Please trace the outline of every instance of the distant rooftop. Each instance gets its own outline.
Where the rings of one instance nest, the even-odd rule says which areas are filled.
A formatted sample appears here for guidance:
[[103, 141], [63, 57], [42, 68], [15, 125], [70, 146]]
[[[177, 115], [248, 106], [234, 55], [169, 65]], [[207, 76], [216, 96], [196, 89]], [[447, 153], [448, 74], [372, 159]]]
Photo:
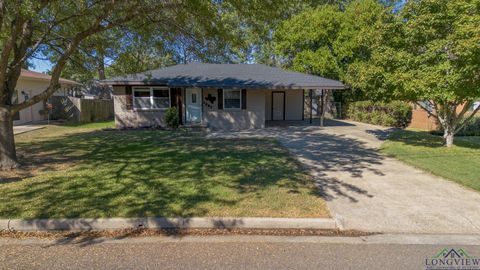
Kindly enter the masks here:
[[342, 89], [346, 87], [339, 81], [317, 76], [285, 70], [260, 64], [219, 64], [192, 63], [188, 64], [182, 64], [153, 70], [141, 73], [107, 79], [102, 82], [111, 85], [163, 85], [171, 87], [187, 87], [191, 86], [195, 87], [214, 88], [269, 88], [273, 89], [277, 88], [294, 89]]
[[[21, 72], [20, 78], [24, 78], [40, 80], [49, 81], [51, 80], [51, 76], [38, 72], [22, 69]], [[76, 85], [80, 84], [80, 83], [70, 80], [62, 78], [60, 78], [59, 81], [60, 83], [67, 84], [76, 84]]]

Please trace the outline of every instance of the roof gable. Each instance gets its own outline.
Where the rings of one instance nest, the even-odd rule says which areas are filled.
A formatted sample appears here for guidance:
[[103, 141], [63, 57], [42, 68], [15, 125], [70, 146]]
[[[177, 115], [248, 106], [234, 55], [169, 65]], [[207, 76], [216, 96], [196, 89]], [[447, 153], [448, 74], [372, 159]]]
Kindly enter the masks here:
[[[24, 69], [21, 70], [20, 78], [27, 79], [40, 80], [45, 81], [49, 81], [51, 80], [51, 76], [42, 73]], [[60, 77], [59, 82], [65, 84], [79, 85], [79, 83], [74, 81], [62, 78], [61, 79]]]

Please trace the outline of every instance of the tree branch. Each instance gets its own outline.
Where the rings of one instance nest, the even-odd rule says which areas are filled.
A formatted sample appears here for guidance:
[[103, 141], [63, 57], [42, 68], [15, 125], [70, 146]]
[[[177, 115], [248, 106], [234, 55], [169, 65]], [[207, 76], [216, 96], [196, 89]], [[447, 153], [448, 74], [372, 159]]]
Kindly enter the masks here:
[[[469, 121], [479, 112], [480, 112], [480, 106], [479, 106], [475, 109], [474, 109], [472, 113], [460, 123], [456, 129], [455, 128], [454, 134], [455, 134], [461, 130], [468, 122]], [[468, 107], [466, 106], [468, 111], [469, 105]], [[460, 120], [461, 122], [461, 119]]]
[[54, 25], [51, 25], [44, 33], [35, 43], [30, 50], [26, 53], [24, 55], [21, 59], [16, 62], [16, 64], [11, 68], [15, 68], [20, 65], [20, 66], [29, 58], [34, 54], [41, 44], [43, 44], [43, 43], [50, 32], [53, 29]]
[[50, 83], [46, 90], [39, 94], [34, 96], [27, 100], [19, 104], [13, 105], [12, 107], [13, 113], [21, 110], [48, 98], [60, 87], [59, 80], [62, 71], [70, 57], [84, 39], [99, 32], [107, 30], [131, 20], [138, 12], [134, 9], [133, 11], [127, 12], [126, 16], [122, 18], [104, 25], [101, 24], [108, 16], [113, 8], [115, 1], [112, 1], [104, 7], [104, 13], [95, 19], [93, 24], [88, 28], [76, 34], [72, 41], [68, 45], [62, 56], [59, 59], [52, 72]]
[[0, 32], [1, 32], [3, 28], [3, 24], [5, 15], [5, 4], [4, 0], [0, 0]]
[[461, 119], [473, 104], [474, 102], [475, 101], [471, 100], [466, 102], [465, 101], [464, 106], [462, 110], [458, 115], [459, 119], [460, 117]]
[[[18, 46], [14, 46], [14, 50], [13, 51], [14, 55], [12, 63], [9, 69], [7, 80], [11, 83], [11, 76], [17, 72], [20, 72], [21, 68], [22, 60], [25, 56], [27, 52], [28, 48], [32, 42], [33, 31], [32, 20], [30, 19], [24, 22], [22, 33], [20, 39]], [[13, 77], [16, 85], [17, 78]]]
[[429, 114], [428, 115], [433, 117], [437, 119], [438, 121], [439, 119], [438, 112], [436, 109], [436, 113], [438, 114], [435, 114], [426, 108], [421, 102], [417, 101], [418, 102], [414, 102], [425, 111]]
[[0, 82], [2, 82], [0, 85], [0, 93], [3, 94], [0, 98], [3, 104], [3, 99], [7, 98], [8, 100], [8, 95], [6, 95], [5, 87], [6, 87], [5, 83], [7, 76], [8, 63], [10, 59], [11, 52], [20, 33], [25, 20], [21, 17], [17, 13], [16, 18], [12, 23], [12, 27], [10, 35], [5, 42], [1, 53], [0, 60]]

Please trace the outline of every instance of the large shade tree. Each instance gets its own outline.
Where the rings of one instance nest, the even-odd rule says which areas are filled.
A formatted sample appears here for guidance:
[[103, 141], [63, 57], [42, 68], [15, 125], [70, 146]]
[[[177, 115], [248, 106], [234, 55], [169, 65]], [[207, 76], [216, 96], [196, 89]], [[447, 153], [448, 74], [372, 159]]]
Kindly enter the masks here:
[[[150, 0], [123, 1], [111, 0], [96, 1], [78, 0], [51, 1], [47, 0], [0, 0], [0, 82], [0, 152], [0, 169], [12, 169], [19, 165], [16, 155], [13, 131], [13, 117], [15, 113], [36, 103], [46, 100], [60, 87], [59, 79], [66, 66], [76, 59], [82, 59], [81, 53], [92, 52], [97, 59], [104, 57], [109, 46], [97, 46], [94, 42], [104, 42], [105, 38], [100, 35], [117, 27], [153, 29], [159, 34], [178, 33], [191, 36], [200, 33], [205, 36], [228, 36], [233, 33], [222, 23], [226, 10], [235, 10], [244, 15], [245, 20], [239, 21], [248, 23], [247, 17], [255, 17], [257, 10], [261, 17], [265, 16], [266, 8], [272, 4], [268, 1], [253, 1], [241, 0], [219, 1], [169, 0], [164, 1]], [[40, 94], [14, 105], [13, 98], [22, 67], [33, 57], [38, 55], [51, 56], [52, 63], [51, 80], [48, 87]], [[277, 10], [282, 10], [282, 5], [289, 1], [275, 1]], [[191, 26], [195, 26], [195, 31], [191, 31]], [[247, 6], [251, 10], [244, 10]]]
[[350, 84], [349, 70], [351, 66], [368, 60], [371, 54], [371, 46], [372, 42], [370, 38], [375, 32], [374, 24], [382, 14], [385, 6], [376, 0], [358, 0], [349, 2], [324, 4], [313, 8], [309, 8], [285, 21], [276, 29], [274, 36], [275, 49], [282, 65], [293, 70], [342, 80]]
[[454, 136], [480, 109], [471, 110], [473, 102], [480, 97], [480, 0], [425, 0], [423, 1], [408, 1], [398, 13], [385, 13], [382, 19], [376, 25], [377, 35], [373, 37], [372, 55], [369, 61], [355, 67], [351, 74], [355, 79], [353, 85], [381, 98], [386, 99], [399, 99], [416, 103], [438, 122], [443, 130], [444, 144], [449, 147], [453, 145]]

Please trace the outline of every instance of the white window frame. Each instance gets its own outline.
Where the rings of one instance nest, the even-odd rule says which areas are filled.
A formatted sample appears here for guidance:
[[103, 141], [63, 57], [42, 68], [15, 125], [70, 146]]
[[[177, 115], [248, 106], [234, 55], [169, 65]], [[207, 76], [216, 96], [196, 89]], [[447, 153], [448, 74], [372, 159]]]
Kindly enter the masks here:
[[[171, 107], [171, 92], [169, 88], [167, 87], [158, 87], [152, 86], [154, 87], [143, 87], [139, 86], [137, 87], [132, 87], [132, 96], [133, 110], [138, 111], [160, 111], [165, 110]], [[138, 88], [139, 91], [144, 91], [145, 88], [148, 88], [150, 92], [150, 108], [140, 108], [136, 107], [135, 98], [135, 92]], [[164, 108], [153, 108], [154, 100], [153, 91], [155, 90], [167, 90], [168, 92], [168, 107]]]
[[[223, 109], [225, 110], [238, 111], [242, 110], [242, 90], [240, 89], [223, 89]], [[226, 92], [231, 92], [233, 91], [239, 91], [240, 95], [239, 94], [240, 98], [239, 108], [228, 108], [227, 109], [225, 100], [226, 94]]]

